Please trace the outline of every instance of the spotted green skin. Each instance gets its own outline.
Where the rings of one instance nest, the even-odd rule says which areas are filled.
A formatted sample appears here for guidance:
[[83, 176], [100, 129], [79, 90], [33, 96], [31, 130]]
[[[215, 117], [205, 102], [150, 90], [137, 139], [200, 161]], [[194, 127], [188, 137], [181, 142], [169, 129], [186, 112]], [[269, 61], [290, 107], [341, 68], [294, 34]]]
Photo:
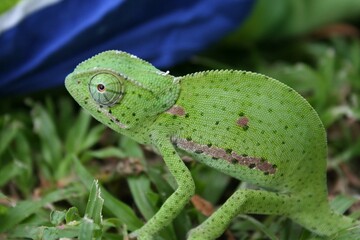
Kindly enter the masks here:
[[[195, 192], [194, 182], [189, 171], [179, 156], [180, 153], [189, 155], [198, 161], [233, 177], [260, 186], [259, 190], [242, 189], [237, 191], [213, 214], [203, 223], [189, 232], [188, 239], [215, 239], [223, 233], [233, 218], [239, 214], [263, 214], [284, 215], [320, 236], [329, 236], [359, 223], [350, 218], [332, 212], [327, 201], [326, 176], [326, 156], [327, 152], [325, 130], [316, 112], [299, 94], [289, 87], [271, 78], [258, 74], [247, 72], [230, 70], [201, 72], [180, 77], [174, 77], [157, 69], [150, 64], [132, 55], [118, 51], [108, 51], [99, 54], [77, 66], [73, 73], [69, 74], [65, 82], [66, 87], [75, 100], [98, 120], [118, 132], [134, 139], [140, 143], [152, 145], [157, 148], [169, 170], [176, 180], [178, 187], [161, 208], [143, 227], [131, 234], [139, 239], [151, 239], [177, 215]], [[244, 156], [257, 161], [269, 163], [273, 171], [261, 170], [256, 166], [214, 157], [213, 151]], [[103, 86], [111, 97], [110, 101], [98, 97], [97, 90], [103, 91]], [[100, 74], [104, 74], [104, 86], [99, 85]], [[122, 85], [115, 86], [115, 79]], [[118, 93], [112, 89], [124, 89]], [[96, 84], [90, 84], [95, 77]], [[178, 145], [177, 140], [185, 143]], [[109, 73], [114, 79], [109, 80]], [[200, 146], [204, 151], [199, 151]]]

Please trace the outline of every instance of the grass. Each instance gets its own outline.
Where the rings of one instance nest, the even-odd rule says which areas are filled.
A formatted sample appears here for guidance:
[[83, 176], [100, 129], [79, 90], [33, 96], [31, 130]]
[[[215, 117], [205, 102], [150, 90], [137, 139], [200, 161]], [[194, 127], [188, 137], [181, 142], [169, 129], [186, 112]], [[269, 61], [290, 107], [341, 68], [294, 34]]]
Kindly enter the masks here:
[[[0, 239], [51, 239], [68, 238], [91, 239], [126, 239], [127, 232], [137, 229], [157, 211], [168, 196], [174, 191], [175, 183], [158, 155], [151, 150], [113, 132], [94, 120], [76, 105], [69, 95], [62, 89], [61, 93], [55, 94], [44, 93], [23, 98], [2, 100], [0, 122]], [[203, 69], [222, 68], [245, 69], [263, 73], [278, 79], [291, 86], [308, 99], [318, 112], [326, 127], [328, 133], [329, 155], [328, 163], [329, 191], [333, 208], [340, 212], [346, 212], [356, 218], [360, 218], [360, 203], [359, 199], [360, 185], [360, 42], [358, 38], [337, 37], [324, 40], [308, 39], [290, 41], [273, 46], [253, 46], [249, 48], [238, 48], [222, 43], [171, 70], [175, 76]], [[204, 220], [207, 213], [220, 204], [236, 189], [247, 187], [246, 183], [237, 181], [190, 160], [188, 164], [194, 178], [200, 198], [194, 199], [169, 226], [160, 233], [159, 239], [184, 239], [186, 232]], [[232, 223], [224, 239], [284, 239], [304, 240], [313, 238], [312, 234], [284, 217], [240, 215]]]

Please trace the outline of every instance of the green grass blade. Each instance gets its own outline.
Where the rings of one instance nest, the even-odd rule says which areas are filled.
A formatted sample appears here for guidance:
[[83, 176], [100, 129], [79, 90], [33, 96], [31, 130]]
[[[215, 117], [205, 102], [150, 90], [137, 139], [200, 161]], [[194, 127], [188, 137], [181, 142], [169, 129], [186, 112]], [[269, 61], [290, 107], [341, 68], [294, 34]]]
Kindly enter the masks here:
[[86, 135], [86, 134], [89, 130], [91, 116], [83, 110], [81, 110], [80, 113], [76, 119], [74, 124], [71, 126], [66, 138], [65, 145], [67, 152], [77, 154], [83, 149], [82, 146], [84, 142]]
[[0, 157], [15, 137], [17, 135], [20, 124], [16, 121], [12, 122], [13, 123], [8, 124], [8, 119], [10, 122], [10, 119], [3, 117], [3, 122], [5, 122], [4, 125], [0, 131]]
[[75, 239], [79, 234], [79, 226], [63, 226], [62, 228], [56, 227], [46, 227], [44, 226], [40, 227], [30, 226], [26, 224], [23, 224], [23, 225], [16, 227], [13, 232], [12, 232], [8, 235], [9, 239], [30, 239], [28, 238], [35, 240], [48, 240], [69, 239]]
[[82, 221], [81, 226], [79, 233], [79, 240], [91, 240], [93, 237], [93, 233], [95, 228], [95, 224], [94, 224], [93, 220], [86, 217], [84, 217]]
[[101, 225], [102, 223], [102, 209], [104, 201], [104, 200], [101, 196], [101, 191], [97, 180], [94, 180], [92, 185], [91, 188], [89, 197], [85, 213], [85, 215], [93, 220], [95, 224]]
[[343, 195], [339, 195], [335, 197], [330, 203], [331, 208], [338, 213], [341, 214], [345, 213], [345, 211], [349, 209], [354, 203], [358, 201], [356, 198], [351, 197]]
[[10, 180], [20, 173], [21, 169], [21, 167], [14, 161], [6, 165], [1, 167], [0, 172], [0, 187], [1, 187], [5, 184]]
[[83, 194], [84, 193], [79, 193], [79, 189], [74, 187], [69, 187], [71, 188], [57, 190], [48, 194], [41, 199], [33, 201], [29, 200], [19, 202], [15, 207], [9, 208], [5, 214], [0, 216], [1, 221], [0, 222], [0, 232], [4, 232], [12, 228], [24, 220], [31, 215], [35, 213], [42, 207], [47, 204], [55, 202]]
[[269, 239], [274, 240], [278, 240], [278, 239], [271, 230], [262, 223], [254, 218], [250, 216], [246, 215], [240, 215], [241, 218], [245, 219], [252, 224], [259, 230], [265, 234]]
[[[135, 230], [139, 228], [143, 225], [142, 221], [138, 218], [132, 209], [124, 203], [118, 200], [102, 187], [100, 187], [102, 195], [104, 199], [104, 207], [108, 210], [127, 226], [130, 231]], [[74, 162], [77, 174], [82, 183], [90, 190], [90, 187], [93, 180], [93, 176], [84, 168], [78, 159], [74, 156]]]
[[[158, 208], [155, 207], [155, 203], [159, 198], [157, 195], [155, 198], [155, 193], [151, 190], [150, 186], [150, 182], [148, 178], [146, 176], [142, 175], [143, 176], [133, 177], [129, 177], [128, 180], [129, 187], [135, 202], [140, 211], [144, 217], [148, 220], [157, 212]], [[152, 195], [152, 200], [150, 196], [150, 195]]]

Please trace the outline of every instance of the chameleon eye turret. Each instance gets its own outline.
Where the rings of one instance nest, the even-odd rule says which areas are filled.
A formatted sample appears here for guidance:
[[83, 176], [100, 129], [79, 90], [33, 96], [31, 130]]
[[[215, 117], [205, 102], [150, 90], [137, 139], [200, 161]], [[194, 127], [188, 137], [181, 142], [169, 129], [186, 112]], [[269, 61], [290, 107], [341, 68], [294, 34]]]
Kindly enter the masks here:
[[106, 106], [112, 106], [120, 101], [124, 94], [124, 79], [122, 76], [106, 71], [101, 72], [97, 73], [93, 76], [89, 82], [89, 90], [92, 97], [98, 104]]

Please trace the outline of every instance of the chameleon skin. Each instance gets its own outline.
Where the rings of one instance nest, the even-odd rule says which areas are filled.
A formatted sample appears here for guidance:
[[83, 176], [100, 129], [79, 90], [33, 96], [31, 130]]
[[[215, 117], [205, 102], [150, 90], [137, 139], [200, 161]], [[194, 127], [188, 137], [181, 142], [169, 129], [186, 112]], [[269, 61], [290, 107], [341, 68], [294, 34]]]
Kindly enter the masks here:
[[215, 239], [223, 233], [233, 218], [239, 214], [261, 214], [284, 215], [320, 236], [329, 236], [358, 224], [354, 219], [331, 212], [327, 199], [326, 176], [326, 162], [327, 148], [325, 130], [317, 114], [304, 98], [289, 87], [271, 78], [255, 73], [231, 70], [199, 72], [181, 77], [174, 77], [157, 69], [150, 64], [132, 55], [118, 51], [108, 51], [99, 54], [81, 63], [66, 79], [65, 84], [67, 89], [76, 101], [99, 121], [120, 133], [130, 137], [143, 144], [149, 144], [157, 148], [169, 170], [177, 182], [178, 188], [165, 202], [161, 208], [143, 227], [132, 234], [140, 239], [151, 239], [179, 213], [195, 192], [194, 182], [189, 171], [181, 159], [179, 153], [188, 155], [198, 161], [233, 177], [259, 186], [260, 190], [241, 189], [236, 191], [222, 206], [203, 223], [188, 233], [188, 239]]

